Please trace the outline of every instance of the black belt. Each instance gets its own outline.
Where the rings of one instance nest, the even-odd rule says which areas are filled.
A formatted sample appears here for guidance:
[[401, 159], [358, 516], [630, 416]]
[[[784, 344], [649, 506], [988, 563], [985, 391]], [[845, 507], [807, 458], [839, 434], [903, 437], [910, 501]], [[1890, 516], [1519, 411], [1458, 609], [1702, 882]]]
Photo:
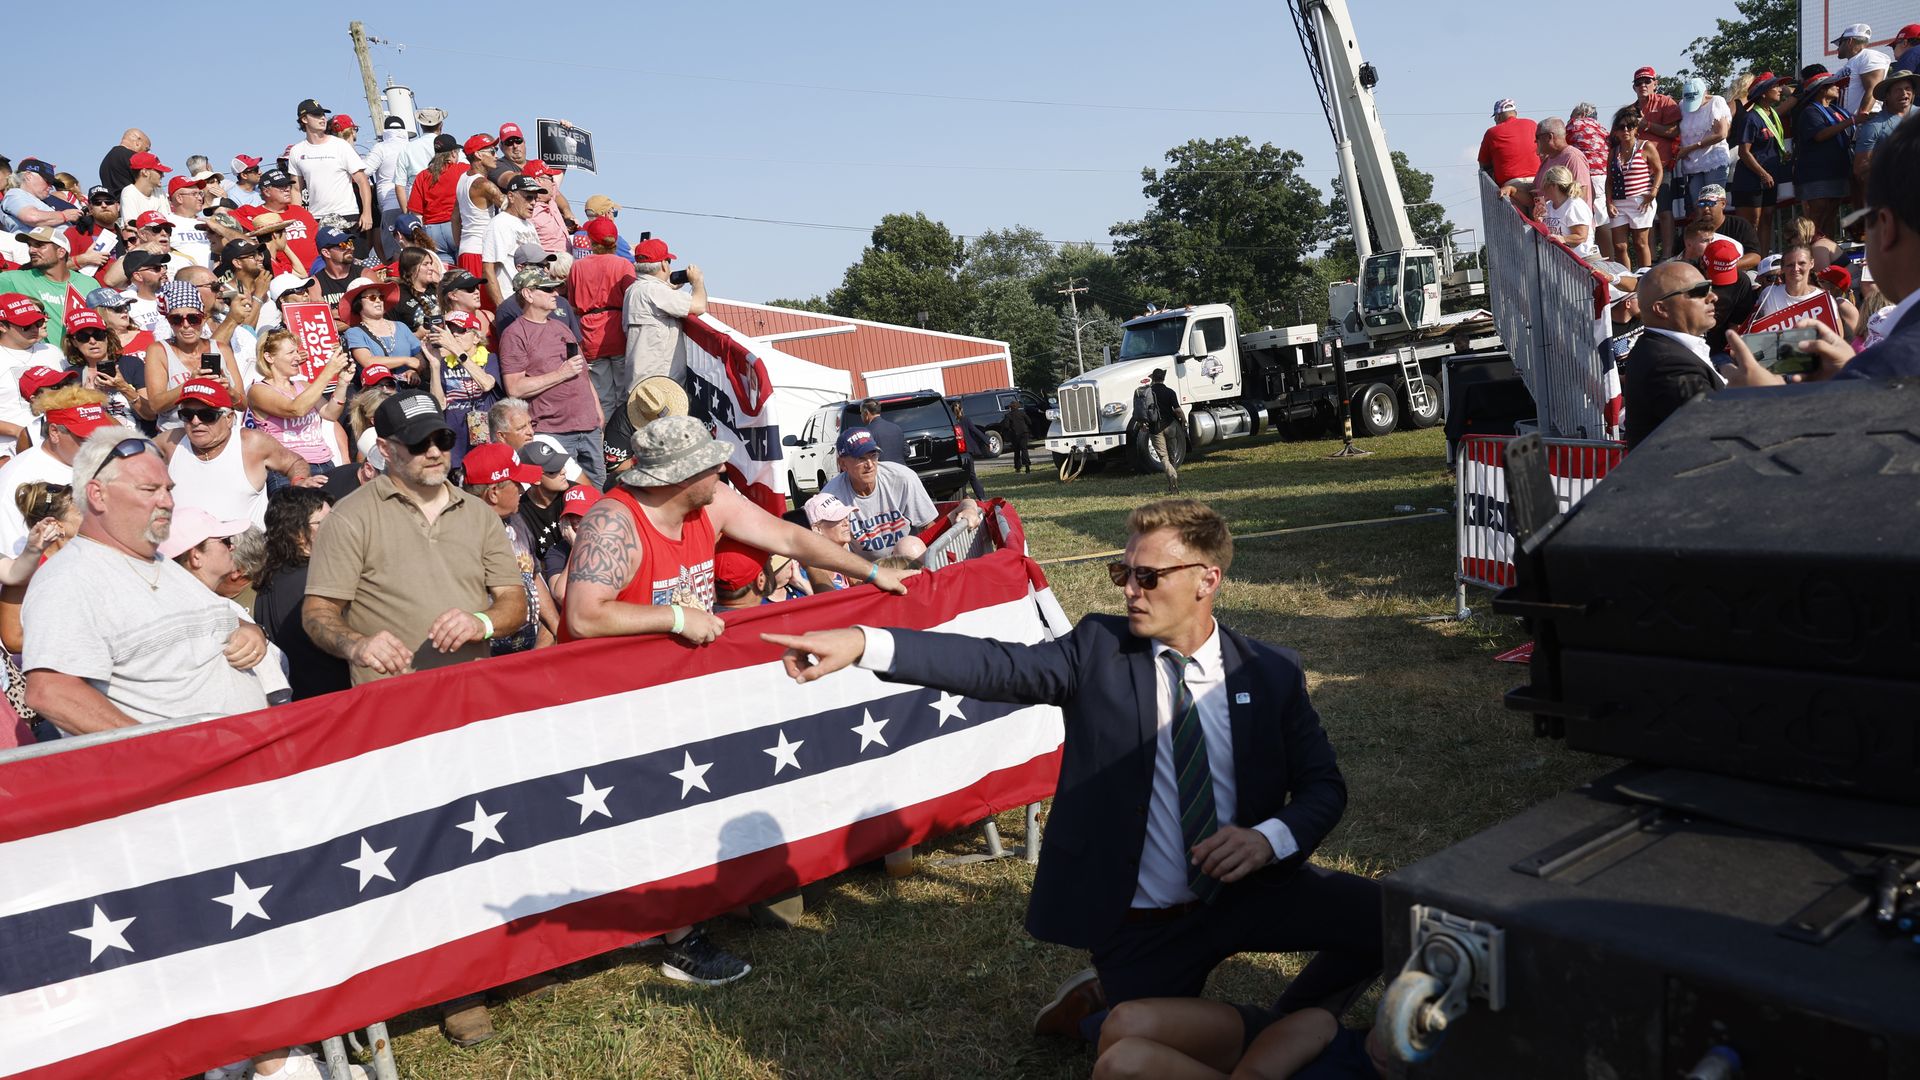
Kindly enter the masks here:
[[620, 311], [621, 307], [595, 307], [597, 308], [582, 309], [581, 314], [600, 313], [607, 313]]
[[1122, 921], [1129, 924], [1140, 923], [1157, 923], [1174, 921], [1192, 912], [1205, 906], [1201, 901], [1195, 900], [1160, 908], [1129, 908]]

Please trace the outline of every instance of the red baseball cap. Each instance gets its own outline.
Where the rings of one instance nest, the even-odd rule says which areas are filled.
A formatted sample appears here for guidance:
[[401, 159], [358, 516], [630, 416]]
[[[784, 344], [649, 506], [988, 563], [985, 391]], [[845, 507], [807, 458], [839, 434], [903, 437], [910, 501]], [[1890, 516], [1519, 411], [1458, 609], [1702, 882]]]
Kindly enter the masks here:
[[1707, 244], [1702, 257], [1703, 268], [1709, 281], [1716, 286], [1730, 285], [1738, 278], [1740, 253], [1738, 247], [1729, 239], [1716, 239]]
[[583, 516], [592, 505], [602, 497], [601, 493], [589, 485], [577, 484], [564, 492], [562, 516]]
[[476, 329], [480, 321], [475, 313], [462, 310], [447, 313], [444, 317], [444, 322], [461, 330], [468, 331]]
[[1639, 68], [1634, 72], [1633, 77], [1634, 81], [1645, 79], [1657, 79], [1657, 74], [1654, 68], [1650, 66], [1644, 66]]
[[714, 572], [715, 584], [721, 588], [731, 590], [742, 589], [756, 582], [766, 563], [766, 555], [755, 548], [723, 539], [716, 547], [714, 562]]
[[82, 308], [68, 313], [65, 318], [64, 323], [66, 332], [70, 334], [81, 330], [94, 329], [105, 330], [106, 326], [101, 316], [91, 309]]
[[524, 138], [521, 128], [516, 123], [509, 122], [501, 124], [498, 134], [499, 141], [504, 141], [510, 138]]
[[42, 390], [78, 381], [80, 375], [79, 371], [58, 369], [44, 365], [37, 365], [27, 368], [19, 378], [19, 387], [21, 397], [29, 401]]
[[243, 172], [258, 168], [262, 163], [262, 158], [242, 154], [235, 156], [232, 160], [235, 172]]
[[534, 177], [555, 175], [555, 171], [538, 158], [527, 161], [522, 171], [523, 175]]
[[0, 320], [22, 327], [29, 326], [46, 318], [45, 313], [38, 303], [28, 296], [18, 293], [0, 294]]
[[185, 176], [175, 176], [168, 182], [167, 189], [168, 194], [171, 195], [182, 189], [202, 187], [206, 181], [198, 181]]
[[1920, 39], [1920, 24], [1908, 24], [1900, 29], [1895, 36], [1895, 40], [1909, 40]]
[[150, 169], [163, 173], [167, 173], [172, 171], [170, 167], [163, 165], [155, 155], [145, 152], [131, 154], [128, 163], [128, 167], [136, 171]]
[[351, 128], [357, 128], [357, 124], [349, 114], [336, 114], [328, 121], [328, 132], [334, 133]]
[[676, 260], [677, 256], [671, 253], [665, 241], [655, 238], [649, 238], [634, 247], [634, 258], [637, 263], [671, 262]]
[[139, 228], [172, 228], [172, 223], [165, 215], [158, 211], [150, 210], [142, 213], [136, 218], [134, 224]]
[[590, 242], [617, 240], [618, 236], [617, 227], [612, 219], [602, 217], [588, 219], [584, 224], [582, 230]]
[[113, 424], [114, 420], [101, 404], [84, 404], [48, 411], [44, 416], [46, 420], [71, 432], [75, 437], [84, 439], [100, 428]]
[[196, 401], [216, 408], [227, 409], [232, 408], [232, 400], [224, 385], [214, 380], [201, 378], [191, 378], [182, 385], [179, 401]]
[[1816, 278], [1820, 281], [1841, 290], [1849, 289], [1852, 284], [1852, 275], [1846, 268], [1835, 265], [1831, 265], [1817, 273]]
[[510, 480], [520, 483], [531, 484], [540, 482], [544, 474], [537, 466], [519, 463], [511, 446], [500, 442], [488, 442], [473, 447], [464, 455], [463, 466], [466, 485], [490, 484]]
[[395, 377], [390, 367], [386, 365], [375, 363], [370, 363], [361, 370], [361, 384], [363, 388], [374, 386], [381, 382], [395, 381]]
[[483, 133], [470, 136], [463, 145], [464, 152], [468, 155], [494, 147], [498, 141], [495, 137]]

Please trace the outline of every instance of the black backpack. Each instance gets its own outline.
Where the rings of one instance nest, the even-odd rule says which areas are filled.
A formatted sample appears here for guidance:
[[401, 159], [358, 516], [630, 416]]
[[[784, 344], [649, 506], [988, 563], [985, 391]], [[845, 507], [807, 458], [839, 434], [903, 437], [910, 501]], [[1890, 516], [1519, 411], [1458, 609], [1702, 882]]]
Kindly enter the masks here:
[[1135, 390], [1132, 406], [1134, 421], [1154, 429], [1158, 428], [1161, 422], [1158, 403], [1153, 384], [1147, 382]]

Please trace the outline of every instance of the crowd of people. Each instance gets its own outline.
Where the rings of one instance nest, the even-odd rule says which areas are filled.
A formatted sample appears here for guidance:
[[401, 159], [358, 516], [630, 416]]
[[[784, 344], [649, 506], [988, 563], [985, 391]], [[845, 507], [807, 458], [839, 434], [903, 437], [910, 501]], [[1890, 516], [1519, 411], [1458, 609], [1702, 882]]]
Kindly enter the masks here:
[[[899, 594], [927, 549], [921, 535], [942, 518], [878, 417], [840, 436], [840, 477], [785, 517], [769, 513], [722, 481], [731, 451], [691, 409], [683, 321], [706, 310], [705, 278], [655, 237], [621, 238], [615, 201], [594, 194], [576, 219], [557, 170], [529, 157], [517, 124], [454, 141], [442, 109], [420, 109], [415, 136], [393, 115], [370, 151], [355, 147], [356, 122], [307, 99], [295, 108], [300, 137], [274, 160], [239, 153], [222, 175], [196, 154], [176, 173], [136, 128], [105, 152], [92, 186], [36, 157], [0, 160], [0, 635], [5, 639], [0, 748], [142, 724], [232, 716], [400, 675], [596, 637], [652, 633], [703, 645], [725, 632], [723, 612], [869, 584]], [[691, 925], [661, 936], [663, 973], [691, 983], [726, 984], [751, 968]], [[324, 1077], [325, 1065], [299, 1048], [279, 1048], [215, 1074]], [[467, 1046], [493, 1034], [482, 997], [442, 1006], [447, 1037]], [[300, 317], [327, 314], [338, 344], [319, 348]], [[965, 499], [955, 514], [979, 526], [979, 502]], [[499, 992], [526, 993], [552, 981], [534, 979]]]
[[[1613, 110], [1609, 128], [1591, 103], [1578, 104], [1566, 119], [1524, 120], [1514, 99], [1500, 99], [1481, 144], [1479, 163], [1515, 207], [1610, 281], [1611, 353], [1621, 362], [1626, 442], [1633, 447], [1687, 400], [1722, 387], [1838, 377], [1870, 377], [1920, 373], [1920, 317], [1913, 316], [1920, 187], [1920, 125], [1912, 124], [1920, 81], [1920, 23], [1903, 27], [1880, 49], [1870, 26], [1846, 26], [1833, 43], [1838, 65], [1812, 64], [1793, 75], [1762, 71], [1741, 74], [1721, 95], [1696, 76], [1680, 80], [1678, 99], [1662, 93], [1656, 70], [1642, 66], [1631, 75], [1632, 100]], [[1781, 343], [1783, 329], [1814, 339]]]

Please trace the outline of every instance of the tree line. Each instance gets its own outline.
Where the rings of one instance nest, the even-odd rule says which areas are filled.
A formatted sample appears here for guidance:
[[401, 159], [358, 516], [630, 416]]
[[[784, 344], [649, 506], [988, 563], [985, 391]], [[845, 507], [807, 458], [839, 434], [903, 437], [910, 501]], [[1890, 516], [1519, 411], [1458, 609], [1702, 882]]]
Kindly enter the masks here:
[[[964, 238], [921, 212], [886, 214], [838, 287], [819, 298], [769, 300], [769, 304], [1008, 341], [1019, 385], [1045, 390], [1100, 362], [1104, 346], [1118, 345], [1121, 322], [1148, 309], [1194, 303], [1232, 303], [1243, 326], [1327, 323], [1327, 286], [1356, 274], [1353, 237], [1337, 179], [1329, 196], [1302, 176], [1299, 153], [1240, 137], [1191, 141], [1167, 151], [1165, 167], [1142, 169], [1143, 190], [1149, 205], [1142, 217], [1110, 226], [1111, 245], [1052, 242], [1034, 228], [1016, 225]], [[1393, 154], [1416, 235], [1430, 243], [1454, 231], [1442, 208], [1430, 203], [1434, 179]]]

